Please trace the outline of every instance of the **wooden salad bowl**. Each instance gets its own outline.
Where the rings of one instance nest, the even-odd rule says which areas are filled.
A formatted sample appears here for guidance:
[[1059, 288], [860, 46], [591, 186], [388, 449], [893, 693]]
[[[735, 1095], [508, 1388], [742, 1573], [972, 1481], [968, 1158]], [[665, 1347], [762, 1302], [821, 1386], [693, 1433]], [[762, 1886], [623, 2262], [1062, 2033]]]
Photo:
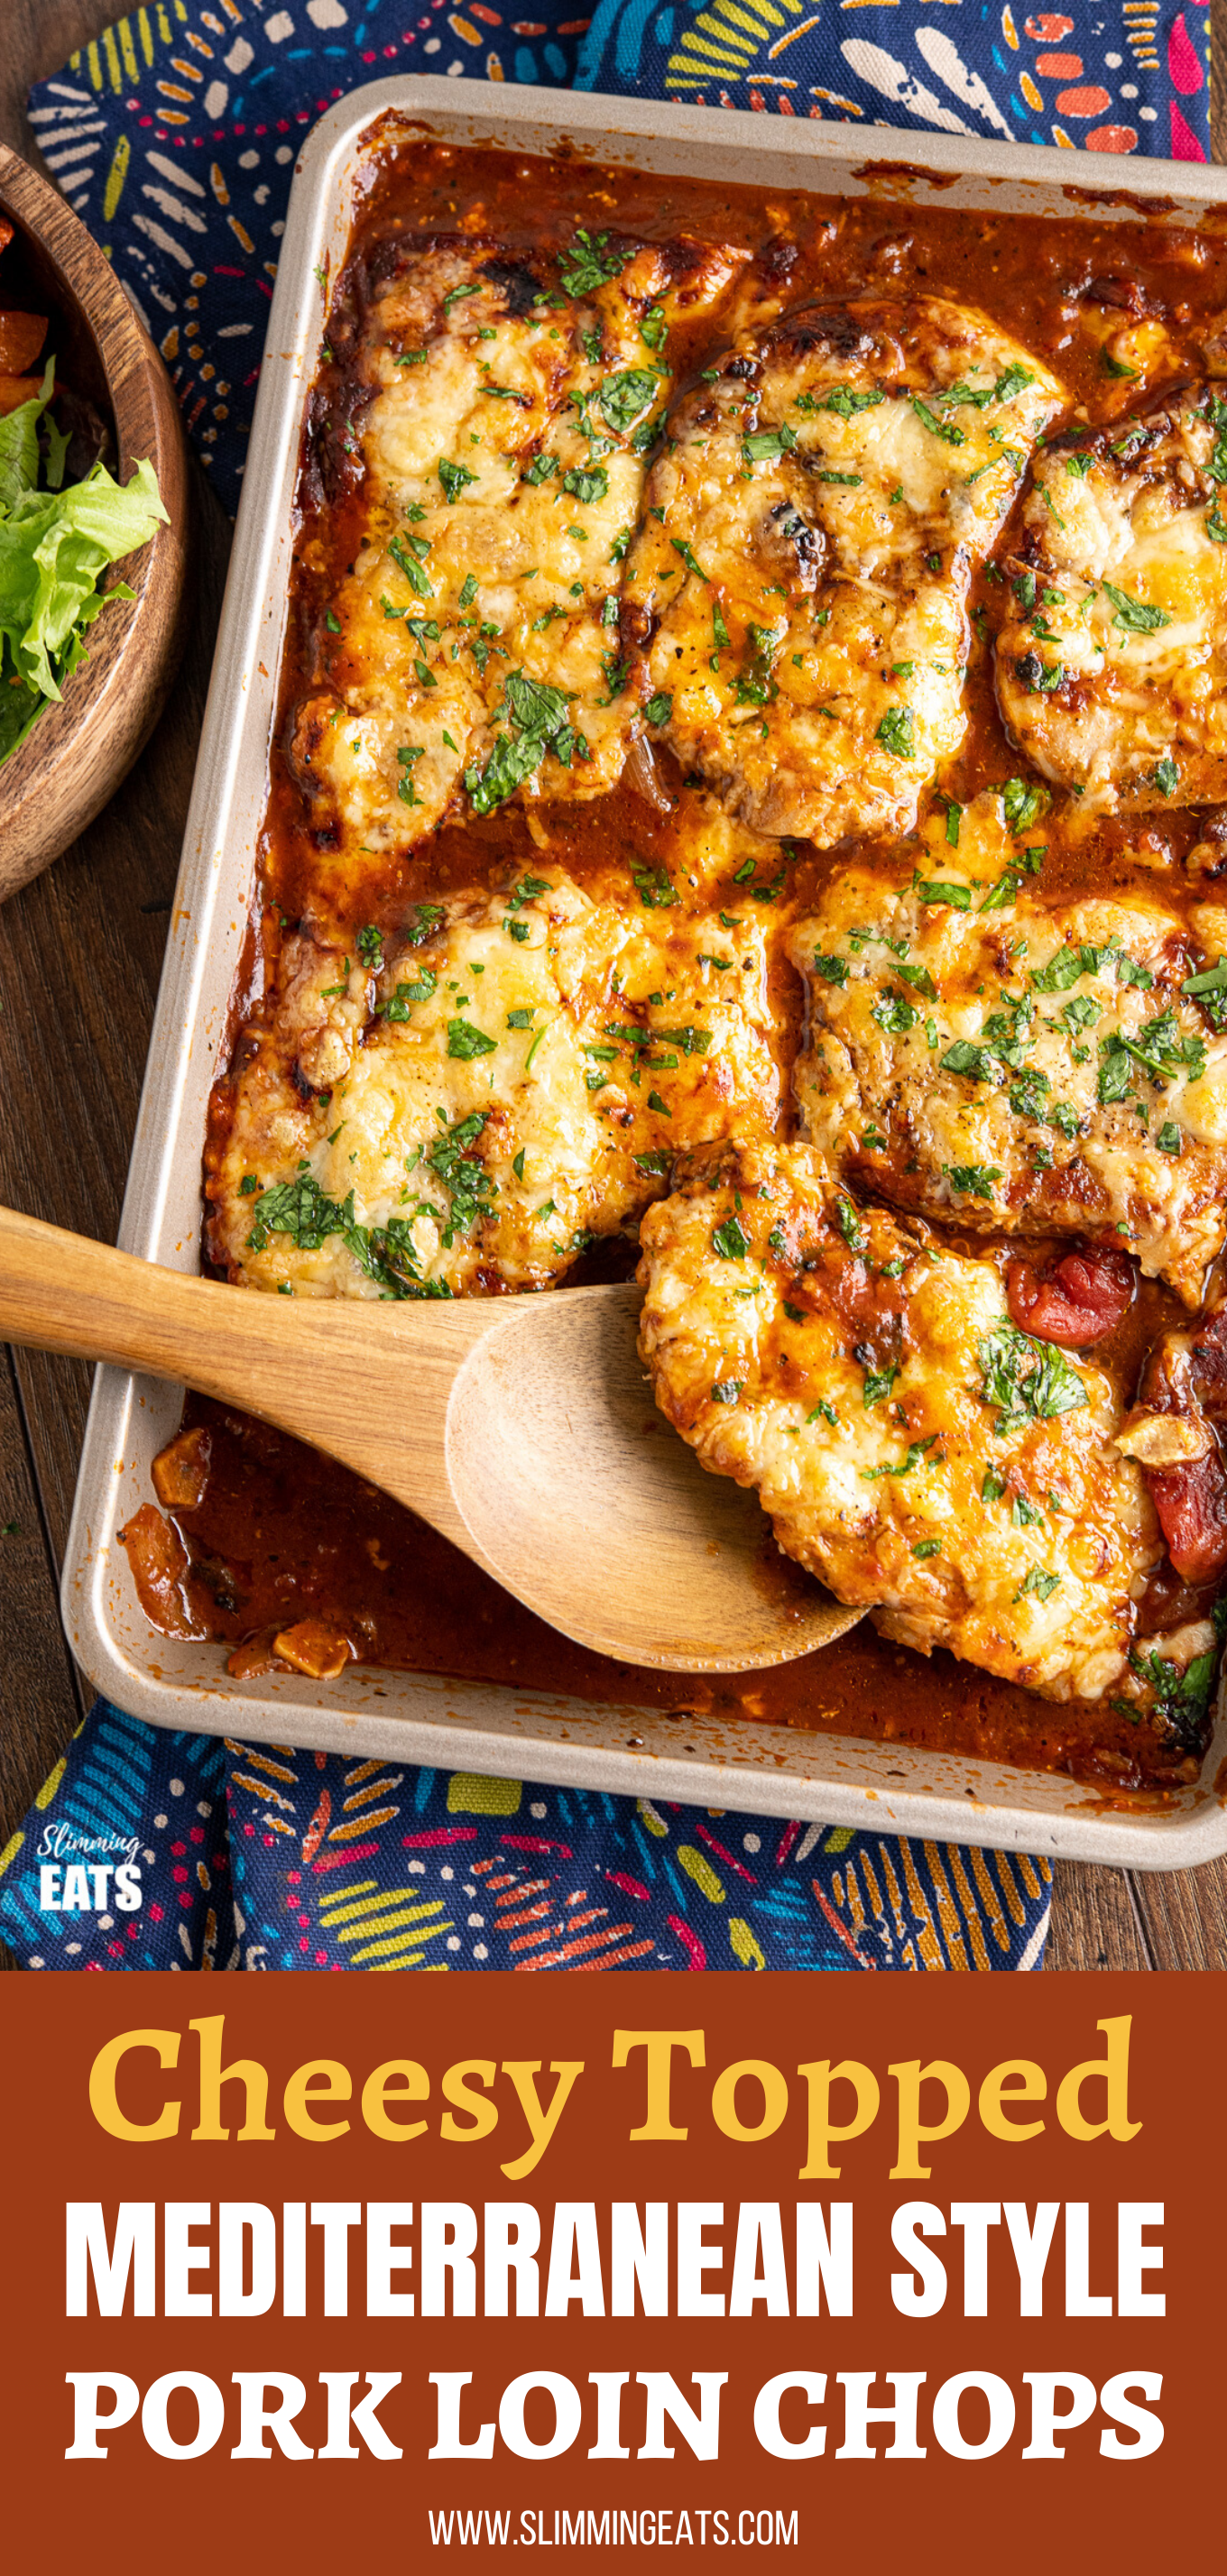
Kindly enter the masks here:
[[183, 648], [188, 535], [187, 459], [177, 402], [162, 362], [102, 251], [54, 188], [12, 151], [0, 145], [0, 210], [14, 226], [14, 242], [0, 270], [0, 304], [6, 275], [21, 276], [21, 304], [48, 313], [58, 373], [109, 418], [115, 433], [118, 481], [125, 483], [142, 457], [152, 463], [169, 520], [133, 558], [112, 568], [103, 581], [127, 580], [135, 597], [109, 607], [90, 629], [88, 661], [66, 682], [62, 701], [45, 709], [21, 746], [0, 767], [0, 902], [19, 889], [61, 854], [107, 802], [141, 751], [157, 719]]

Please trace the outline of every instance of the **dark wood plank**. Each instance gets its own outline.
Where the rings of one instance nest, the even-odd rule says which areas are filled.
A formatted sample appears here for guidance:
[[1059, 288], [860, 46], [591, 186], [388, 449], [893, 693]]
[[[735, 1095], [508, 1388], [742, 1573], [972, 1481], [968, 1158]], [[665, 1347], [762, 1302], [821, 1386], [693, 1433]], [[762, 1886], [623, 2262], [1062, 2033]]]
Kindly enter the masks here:
[[1143, 1971], [1152, 1965], [1133, 1899], [1131, 1874], [1116, 1870], [1058, 1861], [1054, 1870], [1052, 1917], [1044, 1968], [1057, 1971], [1106, 1969]]
[[1146, 1874], [1135, 1879], [1137, 1902], [1155, 1967], [1162, 1969], [1193, 1970], [1222, 1969], [1227, 1963], [1227, 1862], [1226, 1858], [1194, 1872]]

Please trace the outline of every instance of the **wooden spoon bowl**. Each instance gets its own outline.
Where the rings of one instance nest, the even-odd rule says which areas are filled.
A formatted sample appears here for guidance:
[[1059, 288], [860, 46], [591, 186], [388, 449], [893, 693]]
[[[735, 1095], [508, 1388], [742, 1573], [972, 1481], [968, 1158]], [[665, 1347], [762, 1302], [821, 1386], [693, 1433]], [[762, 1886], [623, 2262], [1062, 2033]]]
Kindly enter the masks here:
[[109, 607], [89, 631], [89, 660], [67, 681], [61, 703], [45, 708], [21, 747], [0, 765], [0, 902], [38, 874], [82, 831], [112, 795], [152, 732], [183, 648], [188, 511], [187, 462], [178, 407], [165, 369], [105, 256], [58, 193], [12, 151], [0, 145], [0, 210], [14, 226], [14, 240], [0, 267], [0, 304], [9, 278], [14, 302], [50, 315], [48, 346], [57, 356], [57, 372], [111, 420], [117, 451], [116, 478], [125, 484], [142, 457], [152, 463], [169, 519], [142, 550], [104, 578], [127, 580], [136, 596]]

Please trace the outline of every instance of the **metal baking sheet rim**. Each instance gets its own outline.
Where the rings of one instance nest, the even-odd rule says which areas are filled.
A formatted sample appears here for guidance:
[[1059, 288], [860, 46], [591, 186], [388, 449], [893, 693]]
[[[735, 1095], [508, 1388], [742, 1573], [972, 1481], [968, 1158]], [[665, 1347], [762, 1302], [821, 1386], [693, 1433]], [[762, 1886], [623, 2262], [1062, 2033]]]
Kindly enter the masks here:
[[[1124, 221], [1153, 212], [1181, 224], [1227, 206], [1227, 171], [1158, 161], [1123, 165], [1117, 157], [881, 128], [864, 129], [577, 94], [400, 77], [354, 91], [315, 126], [298, 159], [272, 308], [240, 509], [120, 1230], [124, 1248], [183, 1270], [197, 1267], [203, 1119], [250, 901], [281, 645], [301, 418], [321, 335], [324, 281], [344, 252], [366, 129], [392, 108], [453, 142], [549, 151], [560, 147], [682, 175], [711, 173], [742, 182], [929, 200], [995, 212], [1081, 212]], [[119, 1706], [152, 1724], [504, 1776], [546, 1776], [556, 1783], [1138, 1868], [1189, 1868], [1227, 1851], [1227, 1729], [1222, 1708], [1198, 1784], [1130, 1802], [1053, 1775], [905, 1747], [679, 1712], [610, 1707], [498, 1685], [353, 1667], [337, 1684], [313, 1684], [291, 1674], [242, 1683], [225, 1675], [216, 1645], [161, 1638], [143, 1618], [116, 1530], [148, 1494], [149, 1461], [178, 1422], [180, 1391], [104, 1368], [96, 1376], [65, 1562], [61, 1604], [71, 1646], [92, 1682]]]

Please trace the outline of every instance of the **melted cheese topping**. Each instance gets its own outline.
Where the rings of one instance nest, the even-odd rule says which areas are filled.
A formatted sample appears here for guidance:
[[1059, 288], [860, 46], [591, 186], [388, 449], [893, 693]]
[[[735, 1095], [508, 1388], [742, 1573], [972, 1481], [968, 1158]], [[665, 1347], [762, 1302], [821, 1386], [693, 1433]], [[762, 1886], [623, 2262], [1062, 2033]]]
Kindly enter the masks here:
[[996, 792], [966, 810], [952, 848], [941, 816], [927, 827], [915, 873], [895, 885], [858, 867], [845, 871], [792, 934], [789, 954], [806, 981], [810, 1019], [795, 1082], [806, 1137], [891, 1200], [995, 1234], [1045, 1231], [1109, 1235], [1196, 1306], [1205, 1270], [1227, 1236], [1227, 1043], [1183, 986], [1227, 949], [1227, 915], [1207, 904], [1192, 917], [1204, 952], [1192, 953], [1180, 918], [1159, 899], [1092, 900], [1050, 910], [1037, 898], [1025, 859], [1035, 833], [1012, 834]]
[[213, 1256], [248, 1285], [315, 1295], [399, 1296], [542, 1287], [564, 1274], [590, 1241], [631, 1221], [663, 1186], [676, 1149], [725, 1135], [738, 1123], [770, 1126], [779, 1108], [780, 1079], [772, 1048], [764, 923], [661, 904], [657, 884], [628, 906], [590, 901], [561, 872], [519, 878], [503, 895], [462, 897], [420, 909], [417, 938], [397, 956], [356, 960], [300, 942], [278, 1015], [234, 1078], [230, 1132], [211, 1184]]
[[963, 739], [967, 583], [1002, 525], [1036, 436], [1062, 398], [1053, 377], [981, 316], [935, 298], [812, 309], [739, 346], [673, 408], [666, 445], [649, 473], [645, 515], [626, 573], [627, 614], [641, 636], [640, 689], [653, 729], [755, 829], [832, 843], [851, 830], [912, 825], [920, 789]]
[[363, 425], [365, 540], [331, 610], [325, 647], [331, 685], [299, 706], [292, 753], [300, 781], [327, 794], [345, 834], [369, 851], [413, 845], [456, 805], [485, 813], [511, 796], [565, 798], [603, 794], [620, 775], [635, 709], [623, 686], [618, 628], [620, 568], [640, 506], [645, 456], [671, 382], [666, 350], [669, 321], [717, 297], [736, 268], [736, 254], [685, 246], [639, 248], [617, 274], [575, 304], [483, 246], [449, 243], [420, 251], [380, 294], [366, 339], [366, 361], [374, 391]]
[[780, 1544], [845, 1601], [876, 1606], [888, 1632], [925, 1652], [941, 1644], [989, 1671], [1053, 1698], [1098, 1697], [1123, 1681], [1140, 1598], [1163, 1549], [1139, 1467], [1113, 1445], [1123, 1417], [1104, 1375], [1014, 1331], [992, 1266], [937, 1248], [918, 1230], [841, 1196], [811, 1153], [767, 1148], [729, 1150], [644, 1218], [642, 1349], [660, 1406], [708, 1469], [756, 1488]]
[[1013, 566], [1013, 604], [996, 645], [997, 692], [1012, 737], [1047, 778], [1084, 790], [1094, 805], [1186, 803], [1227, 792], [1227, 523], [1219, 500], [1227, 475], [1227, 404], [1205, 385], [1170, 398], [1162, 409], [1094, 431], [1064, 433], [1045, 454], [1023, 509], [1023, 542]]

